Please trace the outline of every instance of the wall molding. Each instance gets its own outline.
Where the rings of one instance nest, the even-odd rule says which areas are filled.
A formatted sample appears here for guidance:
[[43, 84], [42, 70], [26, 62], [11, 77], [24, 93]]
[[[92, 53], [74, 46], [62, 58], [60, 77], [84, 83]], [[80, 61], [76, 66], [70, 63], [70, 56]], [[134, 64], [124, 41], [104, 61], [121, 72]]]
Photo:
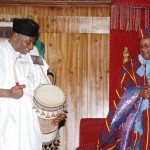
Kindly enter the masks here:
[[28, 6], [26, 5], [33, 6], [48, 6], [55, 7], [70, 6], [78, 6], [82, 7], [80, 6], [87, 7], [85, 6], [92, 7], [106, 6], [110, 6], [111, 0], [92, 0], [94, 1], [90, 0], [79, 0], [81, 1], [76, 0], [72, 1], [70, 0], [62, 1], [48, 0], [44, 1], [46, 0], [29, 0], [31, 1], [21, 0], [15, 1], [9, 0], [5, 1], [7, 0], [1, 0], [0, 3], [0, 5], [24, 5]]

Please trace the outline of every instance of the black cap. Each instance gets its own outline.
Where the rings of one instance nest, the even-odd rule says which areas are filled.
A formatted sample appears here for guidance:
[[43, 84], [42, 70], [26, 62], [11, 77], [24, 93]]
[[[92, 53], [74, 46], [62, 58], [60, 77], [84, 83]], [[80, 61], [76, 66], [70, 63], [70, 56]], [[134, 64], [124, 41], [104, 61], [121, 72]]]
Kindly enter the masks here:
[[34, 20], [27, 18], [14, 18], [13, 21], [13, 31], [17, 33], [31, 37], [36, 37], [38, 34], [39, 26]]

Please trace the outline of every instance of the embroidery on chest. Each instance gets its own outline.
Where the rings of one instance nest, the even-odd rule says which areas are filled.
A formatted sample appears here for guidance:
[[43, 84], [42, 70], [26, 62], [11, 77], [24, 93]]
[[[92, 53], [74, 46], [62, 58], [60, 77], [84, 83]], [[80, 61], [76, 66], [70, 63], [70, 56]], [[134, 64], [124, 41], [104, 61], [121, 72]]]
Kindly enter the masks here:
[[35, 78], [33, 73], [29, 71], [27, 75], [27, 80], [32, 83], [34, 84], [35, 82]]

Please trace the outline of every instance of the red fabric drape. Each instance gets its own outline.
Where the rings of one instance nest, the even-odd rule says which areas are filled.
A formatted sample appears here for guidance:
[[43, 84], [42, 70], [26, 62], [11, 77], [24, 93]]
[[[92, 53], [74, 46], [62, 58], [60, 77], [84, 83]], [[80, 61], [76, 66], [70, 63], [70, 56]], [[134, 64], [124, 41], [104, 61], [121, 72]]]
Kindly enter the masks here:
[[[115, 91], [117, 84], [117, 82], [118, 74], [121, 68], [121, 66], [123, 63], [123, 52], [125, 47], [129, 47], [128, 48], [130, 55], [131, 59], [139, 53], [139, 51], [138, 32], [139, 28], [145, 28], [145, 10], [148, 10], [150, 12], [148, 8], [150, 8], [150, 4], [149, 0], [112, 0], [111, 5], [111, 21], [110, 40], [110, 91], [110, 108], [112, 104], [112, 102], [115, 98]], [[137, 20], [135, 20], [133, 16], [131, 16], [133, 20], [128, 22], [128, 25], [126, 19], [130, 19], [128, 18], [121, 18], [120, 15], [125, 7], [128, 8], [129, 12], [127, 13], [131, 12], [134, 13], [135, 7], [139, 7], [136, 9], [140, 9], [140, 14], [139, 18], [137, 18], [140, 25], [136, 28], [135, 25]], [[123, 21], [124, 25], [124, 28], [121, 28], [120, 23], [122, 21]], [[114, 12], [114, 7], [116, 7], [117, 11]], [[113, 26], [112, 28], [112, 24], [116, 24], [116, 26]], [[150, 28], [150, 23], [148, 18], [149, 26]], [[129, 7], [129, 6], [133, 6], [134, 7]], [[119, 20], [121, 19], [125, 19], [123, 20]], [[130, 30], [128, 30], [129, 28], [130, 26]], [[115, 19], [113, 18], [114, 16], [115, 18]], [[142, 9], [140, 8], [143, 7]]]
[[[109, 106], [111, 111], [110, 112], [104, 125], [104, 130], [101, 132], [100, 139], [105, 138], [107, 137], [108, 133], [107, 127], [110, 126], [110, 122], [112, 121], [112, 117], [117, 106], [116, 105], [118, 104], [114, 103], [115, 99], [117, 102], [116, 93], [117, 83], [118, 81], [120, 69], [122, 68], [123, 60], [123, 52], [125, 47], [127, 47], [129, 51], [130, 57], [132, 58], [138, 55], [139, 51], [139, 45], [138, 30], [141, 28], [150, 27], [150, 5], [149, 0], [113, 0], [111, 4], [111, 17], [110, 42], [110, 87], [109, 92], [110, 90], [109, 99]], [[114, 142], [113, 147], [117, 143], [114, 138], [115, 144]], [[117, 138], [118, 142], [118, 143], [120, 142]]]
[[117, 86], [117, 82], [118, 74], [121, 68], [121, 66], [123, 63], [123, 52], [125, 47], [128, 47], [128, 49], [131, 59], [139, 53], [138, 48], [139, 47], [138, 40], [138, 36], [137, 32], [133, 31], [132, 32], [128, 32], [123, 30], [115, 29], [117, 30], [111, 30], [110, 37], [110, 91], [110, 99], [110, 108], [111, 106], [113, 101], [116, 97], [115, 91]]
[[149, 0], [113, 0], [111, 4], [111, 29], [119, 29], [129, 31], [138, 31], [139, 28], [145, 28], [150, 27], [150, 5]]
[[141, 7], [146, 8], [150, 8], [150, 1], [148, 0], [112, 0], [111, 5], [126, 6]]

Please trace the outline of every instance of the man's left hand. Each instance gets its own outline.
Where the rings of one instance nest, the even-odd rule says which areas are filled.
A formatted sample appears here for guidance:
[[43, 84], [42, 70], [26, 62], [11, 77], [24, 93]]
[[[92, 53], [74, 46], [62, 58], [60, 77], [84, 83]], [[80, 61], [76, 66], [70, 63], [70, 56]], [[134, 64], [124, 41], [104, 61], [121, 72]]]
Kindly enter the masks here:
[[60, 115], [54, 119], [52, 120], [52, 124], [55, 126], [59, 124], [61, 121], [65, 120], [66, 116], [66, 114], [62, 114]]

